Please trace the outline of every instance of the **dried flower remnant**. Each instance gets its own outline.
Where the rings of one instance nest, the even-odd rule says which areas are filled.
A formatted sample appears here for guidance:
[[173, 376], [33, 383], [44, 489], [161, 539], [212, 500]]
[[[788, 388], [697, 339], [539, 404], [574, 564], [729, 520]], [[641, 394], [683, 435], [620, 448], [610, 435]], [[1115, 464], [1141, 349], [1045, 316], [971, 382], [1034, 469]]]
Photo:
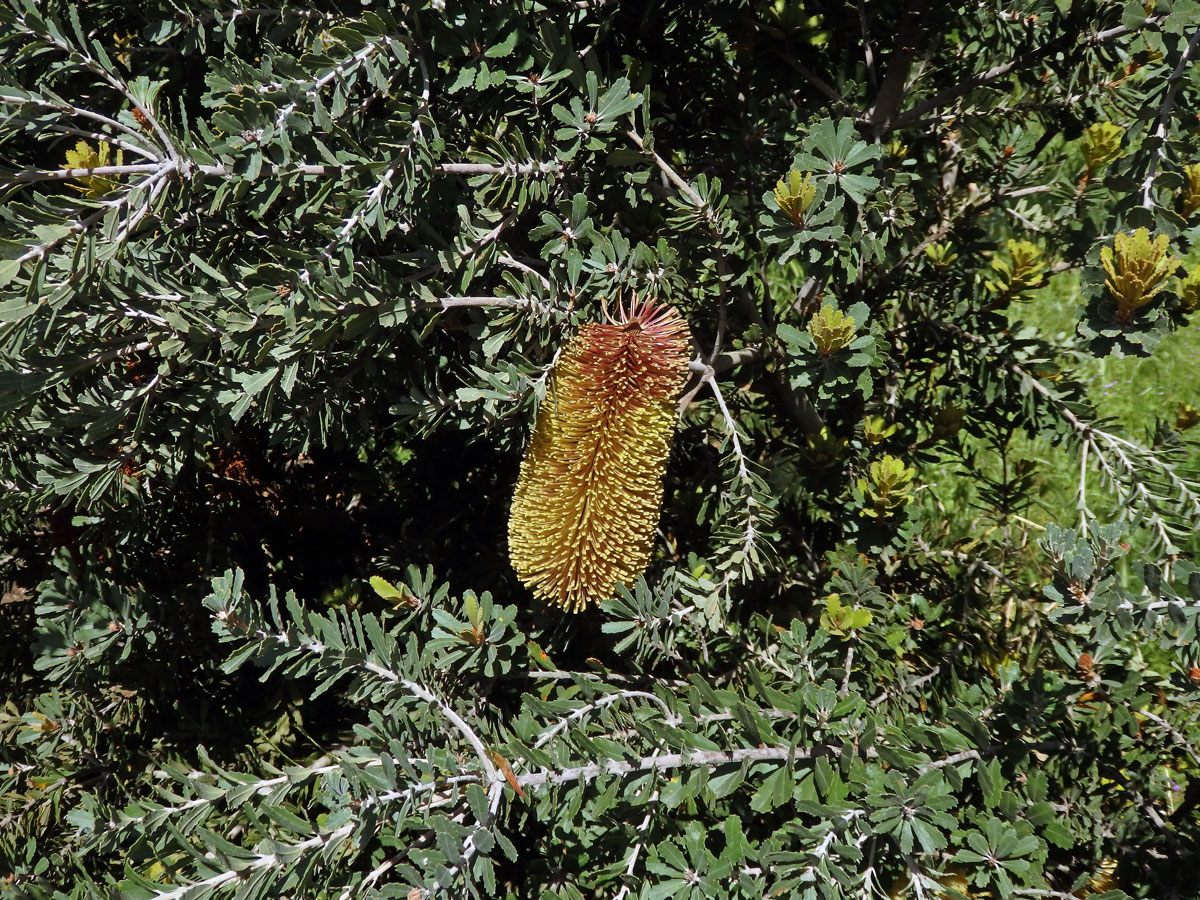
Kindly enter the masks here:
[[1101, 263], [1108, 276], [1105, 282], [1106, 287], [1117, 303], [1117, 320], [1122, 325], [1127, 325], [1137, 311], [1151, 301], [1163, 288], [1166, 278], [1178, 267], [1179, 260], [1169, 253], [1169, 238], [1165, 235], [1158, 235], [1152, 238], [1146, 228], [1139, 228], [1132, 234], [1116, 234], [1113, 247], [1101, 248]]
[[520, 579], [538, 598], [575, 612], [611, 597], [619, 585], [629, 585], [648, 564], [663, 493], [662, 481], [676, 419], [674, 401], [686, 378], [690, 354], [687, 324], [675, 309], [646, 299], [621, 308], [616, 322], [586, 324], [560, 356], [521, 467], [509, 520], [509, 557]]

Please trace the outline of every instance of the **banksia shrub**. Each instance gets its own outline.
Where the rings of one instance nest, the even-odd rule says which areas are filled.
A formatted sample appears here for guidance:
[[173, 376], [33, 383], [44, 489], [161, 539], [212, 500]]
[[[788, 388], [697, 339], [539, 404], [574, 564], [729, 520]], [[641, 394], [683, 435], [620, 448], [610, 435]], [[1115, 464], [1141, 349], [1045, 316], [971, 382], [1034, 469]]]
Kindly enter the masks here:
[[519, 578], [537, 597], [576, 612], [610, 597], [618, 585], [631, 583], [648, 564], [662, 497], [662, 480], [676, 418], [674, 401], [686, 377], [689, 354], [688, 326], [675, 309], [646, 300], [621, 309], [617, 322], [586, 324], [566, 348], [555, 367], [551, 387], [539, 411], [533, 436], [523, 460], [508, 524], [510, 558]]
[[[1197, 3], [1079, 0], [1068, 3], [594, 2], [241, 3], [234, 0], [0, 0], [0, 869], [0, 900], [445, 900], [456, 897], [658, 900], [1045, 900], [1200, 900], [1200, 418], [1199, 277], [1135, 251], [1136, 238], [1200, 267], [1200, 228], [1183, 228], [1198, 81]], [[687, 356], [707, 375], [675, 423]], [[1123, 326], [1099, 262], [1110, 247], [1113, 288], [1137, 308]]]

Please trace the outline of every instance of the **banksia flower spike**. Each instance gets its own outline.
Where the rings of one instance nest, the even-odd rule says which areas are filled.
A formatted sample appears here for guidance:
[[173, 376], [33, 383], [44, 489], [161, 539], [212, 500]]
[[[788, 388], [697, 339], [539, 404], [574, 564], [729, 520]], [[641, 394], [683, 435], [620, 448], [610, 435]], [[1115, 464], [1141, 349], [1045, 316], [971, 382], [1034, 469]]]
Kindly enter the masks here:
[[538, 598], [575, 612], [611, 597], [619, 584], [629, 585], [648, 564], [663, 493], [662, 481], [676, 419], [675, 399], [686, 378], [690, 354], [687, 324], [676, 310], [647, 299], [621, 307], [616, 322], [585, 324], [559, 357], [520, 470], [509, 521], [509, 557], [520, 579]]

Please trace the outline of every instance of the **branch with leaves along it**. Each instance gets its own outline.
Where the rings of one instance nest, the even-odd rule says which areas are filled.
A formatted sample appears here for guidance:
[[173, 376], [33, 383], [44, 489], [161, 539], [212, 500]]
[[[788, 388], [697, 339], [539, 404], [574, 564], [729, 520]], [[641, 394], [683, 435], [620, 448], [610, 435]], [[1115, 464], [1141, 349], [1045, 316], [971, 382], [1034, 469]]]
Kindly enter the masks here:
[[[973, 76], [917, 104], [895, 117], [889, 130], [897, 130], [916, 126], [929, 113], [973, 91], [1009, 74], [1041, 63], [1051, 54], [1068, 48], [1073, 43], [1078, 44], [1081, 36], [1077, 34], [1061, 35], [1014, 59]], [[1162, 21], [1163, 17], [1148, 17], [1134, 27], [1118, 26], [1088, 36], [1082, 43], [1086, 47], [1104, 43]]]
[[1175, 105], [1175, 100], [1190, 58], [1193, 54], [1200, 39], [1200, 26], [1196, 26], [1175, 68], [1168, 79], [1164, 96], [1157, 113], [1154, 136], [1159, 142], [1157, 149], [1151, 156], [1142, 186], [1142, 206], [1148, 209], [1153, 206], [1153, 186], [1160, 160], [1165, 161], [1167, 157], [1166, 144], [1167, 124]]

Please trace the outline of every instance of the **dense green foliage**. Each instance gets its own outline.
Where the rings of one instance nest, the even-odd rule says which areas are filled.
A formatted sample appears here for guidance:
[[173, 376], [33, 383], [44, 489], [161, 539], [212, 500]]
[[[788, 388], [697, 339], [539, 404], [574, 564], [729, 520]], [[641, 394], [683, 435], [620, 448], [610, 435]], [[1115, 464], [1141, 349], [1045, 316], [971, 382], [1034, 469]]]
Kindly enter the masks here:
[[[1027, 0], [963, 4], [916, 0], [579, 0], [260, 5], [214, 0], [5, 0], [0, 9], [0, 589], [0, 895], [31, 898], [508, 897], [1200, 897], [1200, 501], [1196, 354], [1200, 272], [1187, 270], [1200, 221], [1200, 5], [1192, 0]], [[504, 529], [517, 467], [558, 348], [613, 303], [649, 293], [681, 310], [696, 342], [653, 560], [643, 579], [597, 609], [573, 616], [535, 604], [508, 566]], [[1176, 361], [1167, 396], [1116, 421], [1111, 374], [1135, 357]]]

